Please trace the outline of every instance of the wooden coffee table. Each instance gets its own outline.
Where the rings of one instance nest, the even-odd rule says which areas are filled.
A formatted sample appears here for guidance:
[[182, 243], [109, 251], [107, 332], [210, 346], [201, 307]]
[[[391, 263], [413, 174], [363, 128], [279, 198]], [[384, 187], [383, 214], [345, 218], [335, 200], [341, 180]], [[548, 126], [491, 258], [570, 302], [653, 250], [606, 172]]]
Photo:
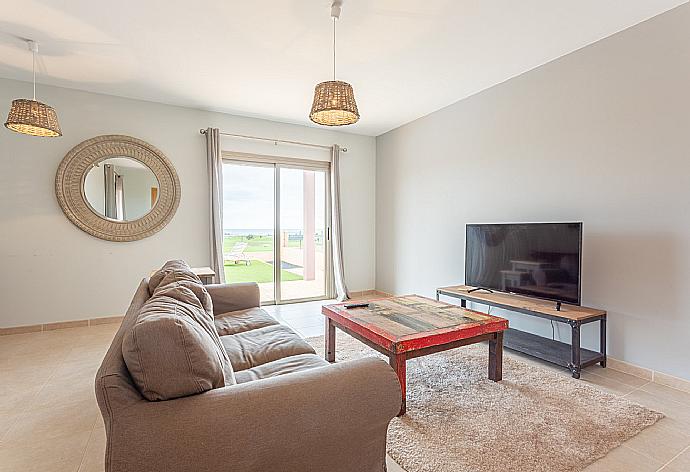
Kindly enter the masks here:
[[389, 357], [389, 361], [398, 376], [402, 392], [402, 404], [399, 416], [406, 412], [406, 360], [483, 341], [489, 341], [489, 355], [488, 376], [490, 380], [500, 381], [502, 377], [502, 361], [503, 331], [508, 328], [508, 320], [416, 295], [404, 296], [371, 300], [368, 307], [348, 309], [344, 306], [353, 302], [323, 306], [322, 311], [326, 318], [325, 348], [327, 361], [335, 363], [335, 331], [336, 327], [374, 349]]

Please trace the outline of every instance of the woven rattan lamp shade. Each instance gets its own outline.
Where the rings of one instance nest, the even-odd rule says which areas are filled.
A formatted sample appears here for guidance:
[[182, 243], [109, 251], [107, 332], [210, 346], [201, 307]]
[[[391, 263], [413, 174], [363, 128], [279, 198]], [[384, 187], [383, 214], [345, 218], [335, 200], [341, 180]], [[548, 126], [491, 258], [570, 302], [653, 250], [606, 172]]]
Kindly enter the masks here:
[[310, 119], [317, 124], [329, 126], [338, 126], [356, 123], [360, 117], [357, 107], [352, 86], [348, 83], [340, 81], [326, 81], [316, 85], [315, 90], [313, 103], [310, 115]]
[[62, 136], [56, 112], [52, 107], [34, 100], [24, 99], [14, 99], [5, 124], [5, 127], [13, 131], [33, 136], [50, 137]]

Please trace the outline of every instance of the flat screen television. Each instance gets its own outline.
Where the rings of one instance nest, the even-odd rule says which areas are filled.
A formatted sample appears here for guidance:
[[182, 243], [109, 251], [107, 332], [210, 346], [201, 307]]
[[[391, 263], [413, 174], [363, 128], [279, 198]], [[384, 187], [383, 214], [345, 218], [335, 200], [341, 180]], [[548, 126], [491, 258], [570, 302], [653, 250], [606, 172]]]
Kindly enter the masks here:
[[518, 294], [579, 305], [581, 297], [581, 266], [582, 222], [569, 223], [470, 224], [466, 226], [465, 284], [469, 286]]

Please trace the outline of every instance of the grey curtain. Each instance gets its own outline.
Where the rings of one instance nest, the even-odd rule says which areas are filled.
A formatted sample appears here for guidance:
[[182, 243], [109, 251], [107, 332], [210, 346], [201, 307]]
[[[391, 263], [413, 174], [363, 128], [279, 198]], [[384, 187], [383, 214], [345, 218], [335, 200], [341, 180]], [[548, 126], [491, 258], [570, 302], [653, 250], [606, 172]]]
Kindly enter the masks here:
[[225, 283], [224, 265], [223, 256], [223, 238], [224, 238], [222, 221], [223, 215], [223, 181], [222, 160], [219, 129], [215, 128], [207, 128], [205, 136], [207, 141], [207, 166], [209, 181], [209, 185], [210, 199], [209, 203], [210, 213], [210, 238], [209, 242], [211, 267], [216, 274], [215, 283]]
[[332, 150], [330, 173], [331, 203], [331, 234], [335, 285], [338, 300], [343, 301], [349, 299], [349, 293], [345, 282], [343, 262], [342, 235], [341, 209], [340, 200], [340, 173], [339, 169], [340, 149], [339, 145], [333, 145]]
[[116, 211], [116, 219], [122, 221], [126, 221], [126, 215], [125, 200], [124, 187], [123, 176], [115, 173], [115, 189]]
[[115, 185], [115, 172], [112, 164], [104, 164], [103, 168], [104, 174], [104, 204], [105, 216], [113, 219], [117, 219], [117, 211]]

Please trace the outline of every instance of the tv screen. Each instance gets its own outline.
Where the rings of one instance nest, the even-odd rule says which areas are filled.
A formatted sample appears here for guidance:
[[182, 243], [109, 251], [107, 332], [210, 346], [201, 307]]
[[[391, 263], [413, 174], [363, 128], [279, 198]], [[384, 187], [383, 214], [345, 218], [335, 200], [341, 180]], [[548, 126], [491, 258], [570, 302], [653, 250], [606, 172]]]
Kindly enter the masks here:
[[468, 224], [466, 230], [465, 284], [475, 287], [513, 293], [580, 305], [581, 290], [580, 281], [581, 257], [582, 223], [526, 223], [524, 224]]

